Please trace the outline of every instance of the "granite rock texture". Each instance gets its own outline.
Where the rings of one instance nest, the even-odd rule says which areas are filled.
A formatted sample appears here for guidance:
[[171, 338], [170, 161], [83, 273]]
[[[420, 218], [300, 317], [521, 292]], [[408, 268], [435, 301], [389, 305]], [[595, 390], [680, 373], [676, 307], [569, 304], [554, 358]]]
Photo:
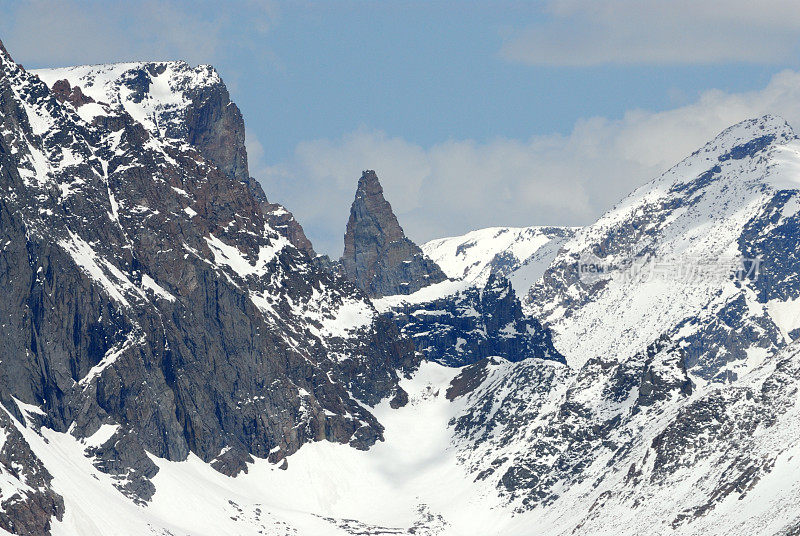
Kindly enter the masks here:
[[374, 170], [364, 171], [359, 180], [344, 239], [344, 253], [341, 261], [344, 274], [370, 297], [377, 297], [400, 294], [410, 294], [426, 286], [446, 280], [446, 276], [438, 266], [426, 256], [416, 244], [406, 237], [390, 204], [384, 197], [383, 189]]

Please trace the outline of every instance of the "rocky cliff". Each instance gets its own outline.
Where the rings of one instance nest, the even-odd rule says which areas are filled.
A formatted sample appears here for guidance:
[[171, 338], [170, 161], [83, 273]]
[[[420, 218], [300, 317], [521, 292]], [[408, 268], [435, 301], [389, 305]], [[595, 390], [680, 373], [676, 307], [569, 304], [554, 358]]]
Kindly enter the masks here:
[[[401, 328], [401, 332], [411, 338], [419, 351], [429, 359], [447, 366], [459, 367], [471, 364], [491, 356], [503, 358], [513, 362], [533, 358], [564, 362], [564, 358], [553, 346], [551, 333], [536, 318], [526, 315], [509, 280], [500, 275], [490, 275], [483, 286], [467, 285], [460, 289], [442, 296], [416, 302], [401, 300], [394, 306], [387, 308], [387, 315]], [[384, 303], [379, 301], [378, 307], [383, 308]]]
[[447, 279], [440, 268], [423, 253], [419, 247], [406, 237], [389, 203], [383, 195], [383, 189], [374, 171], [365, 171], [359, 180], [346, 229], [344, 252], [341, 262], [345, 276], [371, 297], [377, 297], [400, 294], [410, 294], [426, 286]]
[[[8, 297], [1, 303], [0, 400], [13, 419], [5, 429], [23, 457], [25, 441], [15, 437], [12, 430], [32, 425], [86, 439], [104, 429], [102, 440], [86, 451], [97, 469], [113, 477], [119, 490], [136, 501], [150, 501], [155, 489], [150, 480], [159, 470], [150, 457], [181, 461], [193, 454], [228, 475], [245, 471], [254, 457], [280, 462], [308, 442], [327, 440], [365, 449], [382, 437], [382, 426], [366, 407], [388, 397], [401, 406], [405, 396], [398, 384], [398, 370], [413, 371], [418, 361], [412, 345], [343, 280], [315, 269], [308, 255], [271, 227], [260, 200], [249, 187], [241, 119], [214, 69], [177, 63], [122, 64], [30, 73], [0, 52], [0, 281]], [[12, 498], [21, 514], [0, 516], [0, 527], [22, 534], [42, 534], [50, 516], [61, 516], [60, 498], [47, 494], [48, 475], [30, 455], [25, 467], [14, 472], [21, 491]], [[23, 520], [33, 510], [36, 521]]]
[[[155, 136], [189, 144], [230, 178], [245, 184], [254, 198], [260, 203], [266, 220], [274, 230], [285, 236], [293, 245], [313, 258], [316, 254], [302, 227], [284, 206], [269, 201], [257, 179], [250, 176], [245, 145], [245, 123], [238, 106], [231, 100], [227, 88], [218, 74], [210, 65], [193, 68], [183, 62], [142, 62], [35, 70], [34, 73], [50, 87], [55, 97], [62, 101], [69, 101], [84, 118], [91, 120], [98, 110], [115, 108], [122, 109]], [[86, 104], [96, 105], [81, 109]]]

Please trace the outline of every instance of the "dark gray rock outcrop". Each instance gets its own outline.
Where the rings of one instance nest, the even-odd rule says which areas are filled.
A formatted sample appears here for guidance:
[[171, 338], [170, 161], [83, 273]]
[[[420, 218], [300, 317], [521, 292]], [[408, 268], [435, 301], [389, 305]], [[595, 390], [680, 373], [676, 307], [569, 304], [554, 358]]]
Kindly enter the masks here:
[[[28, 443], [18, 429], [18, 425], [24, 426], [25, 418], [15, 404], [14, 408], [23, 421], [14, 422], [9, 413], [0, 408], [0, 452], [0, 480], [3, 484], [0, 494], [0, 529], [23, 536], [40, 536], [49, 533], [53, 518], [62, 519], [64, 512], [64, 499], [51, 488], [52, 477], [41, 461], [32, 451]], [[3, 46], [0, 42], [0, 53]]]
[[[628, 466], [621, 462], [643, 439], [630, 431], [671, 405], [685, 402], [691, 393], [691, 382], [678, 356], [680, 352], [664, 337], [625, 363], [605, 358], [591, 359], [578, 370], [571, 370], [563, 364], [533, 360], [515, 363], [489, 358], [467, 367], [452, 382], [447, 394], [449, 398], [468, 398], [467, 410], [454, 421], [456, 435], [464, 439], [472, 469], [479, 480], [490, 480], [521, 512], [557, 502], [562, 489], [592, 480], [597, 486], [607, 477]], [[613, 459], [616, 465], [596, 464], [597, 459]], [[524, 449], [516, 450], [523, 443]]]
[[410, 294], [428, 285], [446, 280], [446, 276], [438, 266], [424, 254], [418, 246], [406, 237], [389, 203], [383, 195], [383, 189], [374, 170], [364, 171], [359, 181], [346, 230], [344, 253], [341, 262], [345, 276], [371, 297], [376, 297], [401, 294]]
[[[455, 285], [456, 290], [432, 291], [429, 299], [408, 301], [400, 300], [388, 307], [382, 307], [384, 314], [399, 326], [403, 334], [413, 340], [416, 349], [429, 360], [448, 366], [458, 367], [475, 363], [489, 356], [497, 356], [514, 362], [534, 357], [562, 362], [564, 358], [553, 346], [550, 332], [534, 318], [526, 315], [508, 279], [493, 272], [482, 285], [473, 282]], [[337, 264], [324, 257], [316, 258], [317, 265], [333, 273], [342, 273], [378, 303], [381, 297], [409, 295], [423, 288], [446, 281], [445, 273], [418, 246], [405, 236], [396, 216], [385, 197], [376, 172], [367, 170], [361, 176], [347, 226], [344, 257]]]
[[520, 303], [509, 281], [501, 275], [490, 275], [484, 288], [470, 287], [455, 293], [425, 303], [404, 304], [392, 309], [389, 315], [414, 342], [418, 350], [431, 360], [449, 366], [458, 367], [474, 363], [491, 356], [501, 357], [513, 362], [534, 358], [564, 362], [564, 357], [554, 348], [550, 331], [545, 328], [534, 318], [523, 313]]

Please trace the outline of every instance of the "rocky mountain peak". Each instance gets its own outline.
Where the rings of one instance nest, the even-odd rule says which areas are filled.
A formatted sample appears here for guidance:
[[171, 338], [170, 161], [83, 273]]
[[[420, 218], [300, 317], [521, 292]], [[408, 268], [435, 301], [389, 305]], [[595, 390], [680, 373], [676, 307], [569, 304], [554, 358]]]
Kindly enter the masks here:
[[286, 207], [279, 203], [272, 203], [267, 201], [262, 205], [262, 209], [267, 220], [271, 227], [287, 238], [295, 247], [309, 255], [313, 260], [317, 255], [312, 244], [305, 234], [303, 227]]
[[797, 138], [795, 133], [786, 120], [779, 116], [771, 114], [742, 121], [727, 128], [688, 158], [686, 162], [693, 162], [701, 158], [709, 158], [718, 162], [724, 162], [730, 160], [739, 160], [753, 156], [757, 153], [773, 145], [781, 145]]
[[[664, 334], [683, 345], [688, 371], [704, 379], [727, 383], [757, 365], [756, 352], [775, 352], [796, 338], [798, 325], [776, 312], [800, 295], [795, 275], [800, 262], [795, 246], [798, 212], [799, 183], [796, 174], [799, 143], [790, 126], [780, 117], [768, 115], [732, 125], [665, 173], [635, 191], [595, 223], [578, 231], [573, 239], [567, 241], [529, 295], [527, 302], [540, 309], [542, 321], [555, 331], [555, 345], [572, 365], [592, 355], [631, 356]], [[588, 277], [579, 267], [578, 259], [587, 259], [606, 270], [599, 278]], [[609, 309], [626, 313], [608, 316]]]
[[[271, 227], [265, 212], [266, 195], [255, 196], [235, 165], [246, 164], [241, 118], [223, 86], [213, 84], [214, 72], [177, 63], [125, 64], [27, 72], [0, 54], [0, 285], [14, 298], [0, 302], [2, 353], [0, 357], [0, 412], [15, 419], [0, 419], [0, 533], [47, 535], [51, 517], [59, 518], [64, 508], [34, 453], [39, 437], [19, 437], [11, 432], [25, 429], [25, 406], [40, 417], [36, 427], [75, 441], [96, 437], [86, 455], [94, 469], [115, 479], [108, 489], [140, 504], [151, 500], [156, 487], [149, 480], [160, 470], [149, 454], [161, 459], [184, 460], [192, 453], [224, 474], [242, 473], [255, 458], [278, 464], [306, 443], [328, 440], [364, 449], [380, 439], [384, 427], [360, 403], [372, 406], [391, 397], [395, 407], [404, 404], [397, 369], [413, 370], [419, 361], [412, 345], [342, 278], [316, 270], [310, 259]], [[36, 523], [20, 528], [27, 511], [38, 512]], [[5, 515], [12, 501], [22, 513]], [[76, 106], [71, 99], [96, 101]], [[20, 492], [9, 493], [9, 479]]]
[[342, 264], [346, 276], [370, 296], [376, 297], [400, 294], [410, 294], [426, 286], [446, 280], [446, 276], [435, 262], [428, 258], [417, 245], [406, 237], [390, 204], [384, 197], [383, 189], [375, 171], [369, 170], [363, 172], [359, 181], [347, 226]]
[[708, 145], [712, 145], [724, 140], [730, 140], [730, 143], [734, 144], [738, 141], [746, 140], [751, 138], [763, 136], [773, 136], [777, 139], [791, 139], [795, 137], [795, 133], [790, 125], [783, 117], [773, 114], [766, 114], [760, 117], [744, 120], [729, 127], [724, 130], [711, 141]]
[[[584, 229], [492, 228], [418, 246], [406, 237], [374, 171], [363, 172], [351, 211], [341, 266], [317, 256], [289, 211], [272, 201], [247, 172], [242, 120], [214, 69], [173, 62], [102, 65], [41, 72], [26, 71], [0, 51], [0, 289], [0, 505], [0, 534], [43, 536], [66, 534], [419, 535], [444, 536], [478, 534], [528, 535], [533, 525], [544, 535], [641, 534], [641, 518], [653, 534], [800, 534], [797, 453], [800, 442], [800, 249], [800, 144], [784, 120], [771, 115], [734, 125]], [[516, 295], [533, 284], [525, 310]], [[369, 300], [341, 272], [374, 297]]]
[[2, 42], [0, 40], [0, 77], [4, 77], [12, 75], [16, 71], [21, 69], [22, 66], [17, 64]]
[[249, 176], [245, 143], [245, 128], [241, 112], [231, 100], [226, 86], [214, 68], [208, 65], [193, 67], [182, 61], [166, 62], [136, 62], [35, 70], [34, 73], [56, 93], [66, 86], [109, 108], [104, 112], [97, 110], [97, 114], [106, 114], [110, 111], [124, 111], [144, 127], [150, 135], [166, 140], [186, 142], [198, 149], [202, 155], [221, 169], [227, 176], [246, 183]]
[[10, 61], [10, 56], [7, 51], [1, 39], [0, 41], [0, 59], [9, 59]]
[[[384, 192], [375, 170], [365, 170], [359, 180], [348, 226], [348, 231], [351, 227], [350, 223], [357, 224], [371, 218], [379, 225], [378, 230], [385, 236], [385, 241], [389, 242], [401, 239], [405, 237], [404, 233], [392, 208], [390, 203], [385, 199]], [[346, 241], [345, 248], [348, 245]]]
[[148, 134], [163, 140], [189, 144], [198, 150], [202, 156], [214, 164], [230, 178], [245, 184], [250, 192], [260, 205], [262, 214], [273, 229], [283, 235], [295, 246], [313, 258], [316, 254], [302, 227], [285, 207], [269, 202], [258, 181], [249, 175], [245, 138], [245, 124], [240, 110], [231, 99], [226, 86], [216, 70], [210, 64], [194, 67], [183, 61], [137, 62], [82, 66], [32, 71], [50, 87], [52, 93], [60, 102], [69, 102], [77, 109], [86, 104], [98, 103], [92, 107], [84, 107], [78, 113], [89, 122], [100, 116], [118, 113], [127, 113], [147, 130]]

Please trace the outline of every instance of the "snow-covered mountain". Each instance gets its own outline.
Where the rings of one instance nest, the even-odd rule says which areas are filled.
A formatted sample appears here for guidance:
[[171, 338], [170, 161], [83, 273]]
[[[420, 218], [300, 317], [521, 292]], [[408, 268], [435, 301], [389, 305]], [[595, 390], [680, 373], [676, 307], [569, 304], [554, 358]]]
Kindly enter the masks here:
[[473, 231], [461, 236], [437, 239], [426, 243], [421, 246], [424, 253], [439, 265], [448, 277], [468, 282], [474, 286], [483, 286], [491, 274], [498, 274], [508, 278], [519, 295], [525, 296], [531, 287], [543, 274], [552, 261], [562, 244], [576, 232], [578, 228], [560, 227], [496, 227]]
[[123, 115], [131, 118], [144, 128], [150, 136], [196, 148], [205, 157], [216, 164], [226, 175], [245, 184], [259, 203], [265, 218], [272, 228], [285, 236], [293, 245], [313, 258], [315, 253], [301, 226], [287, 209], [278, 203], [269, 202], [257, 180], [249, 176], [243, 118], [237, 106], [231, 102], [228, 90], [215, 69], [208, 65], [193, 67], [181, 61], [167, 62], [145, 62], [82, 66], [52, 69], [41, 69], [33, 71], [60, 99], [71, 103], [80, 117], [90, 123], [97, 117]]
[[[152, 480], [160, 470], [151, 457], [179, 461], [193, 455], [226, 474], [239, 474], [255, 456], [278, 464], [308, 441], [330, 440], [365, 449], [381, 439], [383, 428], [367, 407], [387, 398], [402, 406], [406, 394], [398, 387], [398, 370], [413, 370], [419, 361], [411, 344], [343, 279], [315, 269], [308, 255], [269, 225], [260, 200], [244, 180], [242, 124], [228, 131], [241, 118], [212, 69], [181, 64], [130, 64], [81, 68], [79, 80], [103, 80], [104, 94], [54, 80], [53, 72], [44, 73], [52, 88], [0, 51], [0, 280], [8, 298], [2, 301], [0, 372], [5, 419], [3, 468], [17, 488], [4, 488], [3, 501], [12, 513], [0, 526], [22, 534], [45, 534], [56, 519], [85, 514], [69, 507], [73, 498], [49, 485], [50, 477], [40, 461], [48, 452], [33, 452], [16, 433], [26, 420], [24, 407], [35, 407], [36, 427], [86, 440], [90, 465], [105, 474], [129, 500], [144, 504], [157, 492]], [[213, 86], [215, 98], [193, 104], [175, 94], [204, 92]], [[107, 87], [119, 80], [118, 102]], [[192, 118], [199, 105], [204, 118]]]
[[532, 360], [513, 363], [490, 359], [464, 368], [447, 394], [463, 403], [463, 413], [453, 419], [455, 442], [460, 459], [481, 484], [495, 490], [517, 514], [501, 534], [523, 534], [526, 526], [546, 534], [640, 534], [644, 528], [648, 534], [792, 534], [798, 530], [798, 482], [794, 465], [800, 437], [792, 420], [797, 410], [798, 348], [793, 342], [797, 275], [796, 254], [800, 157], [797, 138], [783, 119], [768, 116], [733, 126], [665, 174], [635, 192], [594, 224], [578, 231], [563, 247], [529, 295], [529, 305], [555, 328], [557, 349], [563, 351], [570, 366]]
[[797, 238], [800, 144], [788, 124], [781, 118], [768, 116], [735, 125], [655, 180], [637, 190], [592, 225], [583, 228], [567, 241], [528, 298], [541, 318], [556, 331], [556, 345], [575, 365], [593, 357], [634, 355], [664, 334], [682, 346], [687, 356], [687, 366], [700, 378], [722, 380], [735, 378], [793, 340], [800, 321], [794, 301], [800, 296], [797, 275], [800, 264], [795, 247]]
[[342, 262], [320, 261], [292, 214], [268, 199], [247, 168], [243, 119], [214, 69], [173, 62], [106, 65], [28, 72], [14, 63], [0, 44], [0, 282], [5, 290], [0, 319], [0, 534], [82, 536], [353, 535], [500, 536], [797, 534], [800, 529], [800, 379], [798, 255], [800, 144], [785, 121], [769, 116], [735, 125], [584, 229], [495, 228], [417, 246], [404, 235], [373, 172], [358, 183]]
[[504, 519], [496, 534], [528, 534], [532, 526], [540, 533], [556, 535], [637, 534], [680, 535], [793, 534], [798, 530], [798, 480], [797, 453], [800, 448], [800, 430], [796, 427], [799, 349], [793, 344], [740, 377], [734, 385], [694, 386], [681, 361], [685, 356], [665, 339], [627, 360], [595, 357], [576, 370], [549, 361], [546, 366], [533, 360], [518, 363], [486, 362], [467, 368], [452, 384], [472, 389], [460, 402], [466, 410], [453, 421], [459, 458], [476, 478], [476, 483], [500, 494], [515, 514]]

